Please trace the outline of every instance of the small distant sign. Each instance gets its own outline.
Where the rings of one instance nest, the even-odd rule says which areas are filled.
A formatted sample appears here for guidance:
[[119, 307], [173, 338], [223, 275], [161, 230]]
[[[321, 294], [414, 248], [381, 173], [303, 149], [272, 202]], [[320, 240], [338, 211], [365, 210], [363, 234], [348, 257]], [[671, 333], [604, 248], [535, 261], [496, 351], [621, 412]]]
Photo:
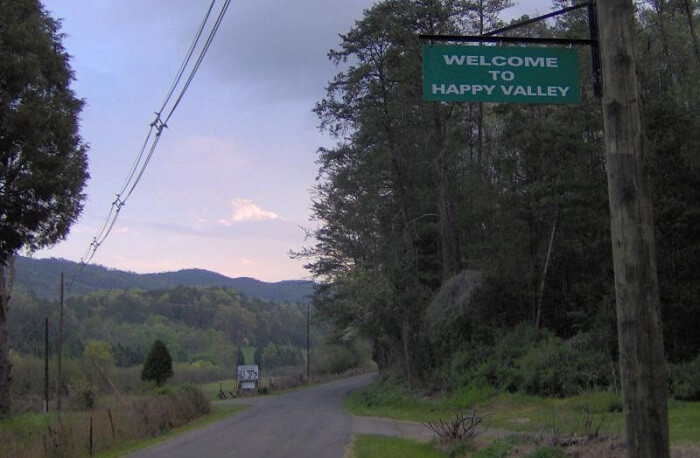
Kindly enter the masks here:
[[237, 380], [241, 382], [255, 382], [259, 380], [259, 369], [258, 365], [238, 365], [237, 368]]
[[535, 103], [546, 104], [575, 104], [581, 101], [577, 51], [571, 49], [536, 47], [476, 46], [433, 44], [425, 43], [423, 47], [423, 92], [425, 101], [466, 102]]
[[256, 386], [255, 382], [241, 382], [240, 389], [244, 391], [250, 391], [255, 390]]

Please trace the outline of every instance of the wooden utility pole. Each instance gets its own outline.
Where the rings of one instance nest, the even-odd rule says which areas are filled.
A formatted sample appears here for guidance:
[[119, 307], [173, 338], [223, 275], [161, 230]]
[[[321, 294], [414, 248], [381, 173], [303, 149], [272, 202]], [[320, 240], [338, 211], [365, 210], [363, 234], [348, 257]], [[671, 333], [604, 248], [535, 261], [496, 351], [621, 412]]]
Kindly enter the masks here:
[[45, 319], [45, 352], [44, 383], [45, 412], [49, 412], [49, 321], [47, 316]]
[[632, 0], [598, 0], [598, 17], [603, 76], [603, 108], [613, 256], [617, 310], [617, 321], [625, 427], [625, 437], [628, 456], [638, 458], [661, 458], [669, 456], [669, 441], [665, 361], [661, 323], [652, 210], [643, 163], [639, 89], [636, 74], [634, 8]]
[[307, 357], [306, 361], [307, 383], [310, 383], [310, 304], [307, 303]]
[[62, 271], [60, 278], [60, 311], [59, 326], [57, 356], [57, 410], [60, 412], [62, 408], [62, 389], [63, 385], [62, 374], [62, 356], [63, 334], [63, 324], [64, 302], [64, 274]]

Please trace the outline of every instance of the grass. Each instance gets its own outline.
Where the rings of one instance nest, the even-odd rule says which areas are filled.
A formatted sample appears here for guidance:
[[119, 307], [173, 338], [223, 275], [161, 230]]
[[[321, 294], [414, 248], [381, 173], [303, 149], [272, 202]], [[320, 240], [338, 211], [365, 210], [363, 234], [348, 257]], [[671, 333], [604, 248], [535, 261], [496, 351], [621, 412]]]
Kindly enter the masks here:
[[163, 435], [147, 439], [126, 441], [116, 448], [97, 454], [96, 456], [104, 458], [118, 457], [126, 455], [147, 447], [158, 444], [191, 431], [205, 427], [243, 410], [249, 407], [244, 405], [234, 405], [232, 406], [213, 406], [210, 413], [180, 428], [175, 429]]
[[508, 454], [513, 447], [514, 446], [514, 442], [513, 438], [507, 438], [503, 439], [499, 439], [495, 440], [488, 445], [484, 448], [479, 450], [473, 454], [471, 458], [506, 458]]
[[236, 391], [237, 383], [235, 379], [227, 379], [218, 381], [206, 383], [198, 385], [204, 394], [207, 400], [213, 401], [214, 400], [218, 400], [218, 395], [220, 387], [227, 394], [231, 392], [235, 393]]
[[354, 439], [346, 455], [347, 458], [442, 458], [448, 455], [438, 450], [430, 443], [421, 443], [401, 438], [370, 435], [358, 435]]
[[22, 439], [31, 438], [36, 431], [44, 431], [49, 426], [55, 423], [59, 415], [55, 411], [47, 414], [28, 413], [15, 416], [9, 419], [0, 420], [0, 427], [15, 437]]
[[[458, 412], [475, 408], [482, 413], [491, 413], [488, 422], [490, 427], [523, 432], [549, 432], [553, 430], [562, 434], [584, 434], [591, 429], [600, 428], [600, 434], [621, 435], [623, 430], [623, 416], [618, 411], [622, 403], [619, 395], [605, 392], [591, 392], [564, 399], [543, 398], [513, 393], [500, 393], [488, 388], [465, 388], [450, 395], [423, 397], [408, 392], [396, 382], [379, 380], [367, 388], [353, 392], [345, 400], [345, 409], [354, 415], [387, 417], [403, 420], [424, 422], [450, 418]], [[672, 442], [700, 443], [700, 402], [670, 401], [669, 406], [670, 436]]]

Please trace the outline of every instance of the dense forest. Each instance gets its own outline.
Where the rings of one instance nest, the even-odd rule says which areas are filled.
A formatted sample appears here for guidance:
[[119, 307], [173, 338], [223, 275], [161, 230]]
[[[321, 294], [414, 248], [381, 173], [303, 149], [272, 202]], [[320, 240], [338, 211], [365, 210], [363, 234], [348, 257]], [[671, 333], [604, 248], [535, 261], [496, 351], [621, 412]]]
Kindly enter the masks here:
[[[508, 0], [461, 1], [391, 0], [377, 3], [343, 36], [341, 46], [328, 55], [342, 69], [328, 85], [326, 97], [315, 106], [321, 128], [337, 139], [336, 147], [319, 149], [319, 173], [313, 196], [316, 244], [298, 252], [321, 285], [314, 298], [316, 307], [341, 330], [371, 338], [380, 369], [401, 375], [409, 384], [457, 385], [476, 381], [537, 394], [566, 395], [585, 388], [618, 386], [615, 304], [601, 103], [593, 94], [589, 48], [579, 48], [582, 101], [580, 105], [560, 106], [520, 104], [432, 103], [422, 102], [420, 34], [477, 34], [504, 25], [498, 15], [511, 4]], [[700, 178], [700, 52], [698, 4], [695, 0], [638, 1], [638, 65], [642, 96], [645, 162], [652, 183], [665, 349], [674, 374], [694, 363], [700, 384]], [[588, 32], [586, 9], [514, 30], [506, 35], [585, 38]], [[572, 3], [558, 0], [552, 5], [560, 9]], [[700, 397], [697, 388], [687, 398]]]
[[[103, 341], [108, 343], [117, 366], [124, 367], [142, 364], [146, 353], [156, 338], [166, 344], [175, 361], [231, 368], [235, 365], [239, 347], [265, 347], [271, 344], [276, 347], [294, 347], [298, 354], [306, 345], [306, 306], [292, 303], [277, 303], [247, 298], [235, 290], [221, 287], [186, 287], [182, 286], [163, 290], [149, 291], [125, 290], [100, 291], [70, 298], [66, 303], [64, 352], [67, 357], [81, 358], [88, 341]], [[14, 310], [10, 322], [14, 352], [22, 354], [44, 355], [43, 317], [48, 316], [52, 326], [58, 325], [58, 302], [39, 299], [20, 291], [13, 296]], [[329, 334], [323, 326], [314, 325], [311, 336], [314, 341]]]

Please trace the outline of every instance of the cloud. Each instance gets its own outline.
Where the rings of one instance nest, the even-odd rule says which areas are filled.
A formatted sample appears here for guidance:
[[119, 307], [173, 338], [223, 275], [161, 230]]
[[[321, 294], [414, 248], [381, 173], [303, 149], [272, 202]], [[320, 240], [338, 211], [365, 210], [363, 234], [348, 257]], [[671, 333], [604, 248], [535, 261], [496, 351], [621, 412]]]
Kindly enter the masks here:
[[233, 207], [233, 213], [230, 220], [220, 220], [219, 223], [226, 226], [230, 225], [230, 222], [265, 221], [263, 220], [275, 220], [280, 219], [279, 215], [273, 212], [264, 209], [249, 199], [235, 199], [231, 202]]

